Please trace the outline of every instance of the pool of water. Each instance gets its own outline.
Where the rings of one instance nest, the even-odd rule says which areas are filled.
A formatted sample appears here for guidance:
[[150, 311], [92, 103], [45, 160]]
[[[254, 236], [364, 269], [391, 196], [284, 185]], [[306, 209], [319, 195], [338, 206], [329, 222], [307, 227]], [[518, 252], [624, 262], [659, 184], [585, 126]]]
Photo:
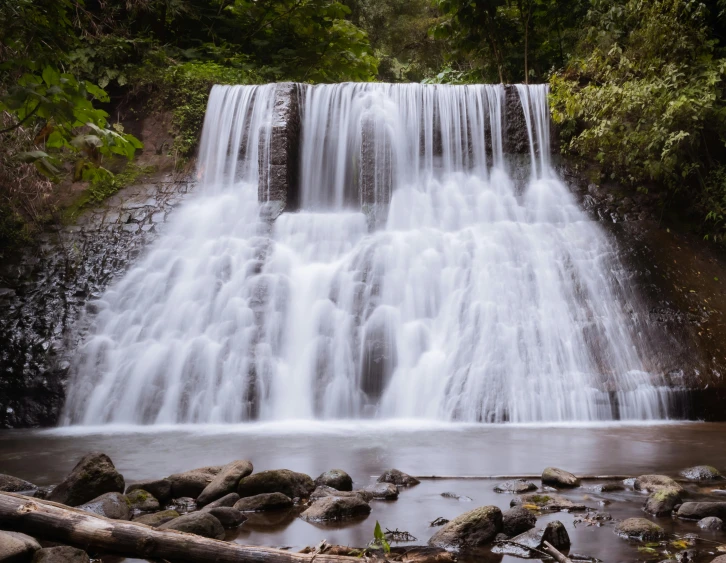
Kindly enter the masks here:
[[[581, 475], [638, 475], [646, 473], [674, 474], [690, 465], [709, 464], [726, 470], [726, 424], [687, 423], [623, 425], [461, 425], [426, 423], [418, 421], [372, 422], [324, 422], [299, 421], [232, 426], [144, 427], [78, 427], [39, 431], [3, 431], [0, 435], [0, 473], [11, 474], [45, 486], [60, 481], [84, 453], [101, 450], [110, 456], [127, 481], [159, 477], [201, 466], [223, 464], [235, 459], [250, 459], [257, 470], [286, 468], [316, 476], [331, 467], [345, 469], [353, 478], [355, 488], [371, 485], [383, 470], [393, 467], [414, 475], [448, 477], [436, 480], [424, 480], [419, 486], [403, 491], [396, 502], [373, 502], [369, 518], [344, 525], [314, 525], [298, 519], [295, 512], [252, 516], [240, 529], [230, 532], [229, 538], [242, 543], [299, 549], [325, 539], [329, 542], [360, 547], [371, 540], [376, 520], [385, 528], [409, 531], [423, 545], [436, 530], [428, 524], [439, 516], [449, 519], [478, 506], [493, 504], [507, 510], [511, 497], [493, 492], [496, 479], [464, 479], [476, 476], [538, 475], [545, 466], [557, 466]], [[638, 551], [638, 546], [615, 537], [611, 524], [600, 527], [575, 525], [577, 515], [561, 513], [540, 516], [539, 523], [559, 519], [566, 525], [572, 541], [572, 552], [593, 556], [607, 562], [662, 560], [664, 555]], [[640, 516], [644, 495], [634, 491], [598, 495], [583, 487], [565, 494], [618, 519]], [[699, 543], [699, 561], [710, 561], [717, 545], [726, 539], [724, 532], [703, 533], [694, 525], [667, 518], [653, 519], [672, 533], [699, 533], [706, 540]], [[442, 497], [442, 492], [452, 492], [472, 498], [470, 503]], [[513, 558], [491, 555], [491, 561], [519, 561]], [[694, 497], [708, 494], [708, 490], [693, 488]], [[611, 502], [605, 507], [598, 503], [604, 500]]]

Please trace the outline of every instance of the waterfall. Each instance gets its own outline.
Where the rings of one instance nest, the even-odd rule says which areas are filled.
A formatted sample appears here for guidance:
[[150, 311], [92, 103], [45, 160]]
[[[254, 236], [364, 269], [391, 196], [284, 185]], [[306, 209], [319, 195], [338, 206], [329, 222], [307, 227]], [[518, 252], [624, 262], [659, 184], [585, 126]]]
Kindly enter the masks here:
[[211, 92], [199, 156], [200, 186], [137, 265], [101, 297], [92, 330], [74, 359], [64, 419], [69, 424], [216, 423], [295, 418], [416, 417], [457, 421], [512, 422], [662, 419], [670, 415], [669, 392], [653, 365], [655, 359], [642, 309], [609, 237], [581, 208], [550, 165], [548, 91], [545, 85], [517, 87], [530, 141], [531, 180], [515, 183], [511, 171], [523, 164], [503, 153], [505, 89], [497, 85], [457, 86], [366, 84], [304, 86], [302, 97], [299, 211], [282, 213], [272, 224], [264, 218], [258, 200], [258, 166], [267, 166], [275, 85], [216, 87]]

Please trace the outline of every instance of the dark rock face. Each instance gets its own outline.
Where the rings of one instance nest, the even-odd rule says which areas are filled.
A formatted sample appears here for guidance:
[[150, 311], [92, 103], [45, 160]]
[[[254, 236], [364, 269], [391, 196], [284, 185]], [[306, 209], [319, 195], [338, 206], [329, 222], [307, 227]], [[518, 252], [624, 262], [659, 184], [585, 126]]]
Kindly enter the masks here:
[[144, 480], [136, 482], [127, 486], [126, 491], [127, 495], [136, 490], [143, 490], [149, 493], [161, 503], [165, 503], [172, 499], [171, 481], [168, 479], [160, 479], [156, 480]]
[[716, 517], [722, 519], [726, 519], [726, 502], [686, 502], [681, 505], [677, 512], [678, 518], [689, 520], [700, 520], [709, 517]]
[[266, 493], [239, 499], [234, 505], [235, 509], [242, 512], [260, 512], [265, 511], [286, 509], [292, 507], [293, 503], [291, 498], [281, 493]]
[[358, 495], [344, 496], [329, 496], [317, 499], [312, 502], [309, 508], [304, 511], [300, 516], [301, 519], [312, 522], [337, 521], [366, 516], [371, 512], [371, 506]]
[[419, 480], [396, 469], [391, 469], [384, 472], [377, 480], [378, 483], [390, 483], [399, 486], [413, 486], [419, 484]]
[[558, 468], [548, 467], [542, 472], [542, 484], [551, 486], [557, 488], [572, 488], [580, 486], [580, 480], [573, 474]]
[[104, 494], [113, 492], [122, 493], [125, 485], [123, 477], [116, 469], [109, 457], [101, 453], [91, 453], [82, 458], [67, 477], [48, 495], [48, 500], [71, 506], [76, 506], [92, 500]]
[[168, 478], [171, 484], [171, 496], [174, 498], [188, 497], [196, 499], [222, 470], [221, 466], [212, 466], [200, 468], [177, 474], [170, 475]]
[[291, 471], [289, 470], [282, 469], [278, 470], [269, 470], [254, 474], [240, 480], [237, 492], [243, 498], [265, 493], [281, 493], [291, 498], [308, 498], [311, 493], [315, 490], [315, 485], [312, 479], [308, 475]]
[[352, 479], [345, 471], [338, 469], [333, 469], [322, 474], [315, 479], [315, 485], [319, 486], [323, 485], [342, 491], [352, 491], [352, 486], [353, 484]]
[[0, 562], [19, 563], [30, 561], [36, 552], [41, 549], [40, 544], [33, 538], [24, 534], [13, 532], [0, 531]]
[[226, 495], [235, 491], [241, 479], [251, 474], [253, 470], [251, 462], [244, 460], [238, 460], [225, 465], [222, 469], [203, 490], [197, 499], [197, 505], [203, 506]]
[[525, 116], [516, 86], [512, 85], [505, 85], [505, 97], [503, 141], [503, 150], [505, 154], [524, 154], [529, 153], [529, 139]]
[[449, 550], [463, 550], [480, 547], [489, 544], [502, 530], [502, 514], [500, 509], [494, 506], [485, 506], [468, 512], [450, 521], [435, 533], [429, 541], [430, 546], [443, 548]]
[[219, 539], [223, 539], [225, 535], [224, 528], [218, 519], [208, 512], [196, 512], [181, 516], [159, 526], [158, 529], [170, 529], [198, 535], [209, 538]]
[[506, 536], [511, 537], [519, 535], [535, 527], [537, 519], [534, 513], [527, 509], [520, 506], [517, 506], [505, 511], [502, 516], [503, 527], [502, 531]]
[[37, 486], [27, 481], [8, 475], [0, 474], [0, 491], [5, 492], [23, 492], [37, 490]]
[[125, 496], [120, 493], [116, 492], [114, 493], [106, 493], [91, 501], [78, 506], [79, 509], [106, 517], [107, 518], [118, 520], [130, 520], [132, 515], [130, 502]]
[[522, 494], [537, 490], [537, 486], [533, 483], [522, 479], [514, 479], [516, 480], [511, 480], [497, 484], [494, 488], [495, 492], [499, 493]]
[[153, 527], [158, 527], [176, 518], [180, 517], [180, 514], [175, 510], [165, 510], [156, 513], [139, 516], [133, 518], [133, 521], [141, 523]]
[[615, 533], [619, 536], [625, 539], [630, 539], [642, 541], [658, 541], [666, 536], [662, 527], [644, 518], [629, 518], [618, 524], [615, 528]]
[[36, 552], [31, 563], [90, 563], [90, 558], [86, 552], [77, 548], [69, 546], [56, 546], [58, 547], [45, 548]]

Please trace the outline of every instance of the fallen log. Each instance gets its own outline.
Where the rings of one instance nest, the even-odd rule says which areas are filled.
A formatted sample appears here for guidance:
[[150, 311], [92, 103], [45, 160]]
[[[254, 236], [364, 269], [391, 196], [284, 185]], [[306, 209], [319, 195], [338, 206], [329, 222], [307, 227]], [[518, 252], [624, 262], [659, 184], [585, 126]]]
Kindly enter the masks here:
[[[530, 475], [490, 475], [486, 476], [468, 475], [461, 476], [445, 475], [419, 475], [413, 476], [419, 480], [511, 480], [516, 479], [533, 480], [537, 480], [541, 479], [541, 474], [537, 475], [528, 474]], [[586, 475], [577, 477], [584, 481], [600, 480], [607, 481], [616, 480], [620, 481], [633, 477], [625, 475]], [[684, 479], [673, 479], [679, 482], [689, 482]]]
[[330, 555], [322, 553], [304, 554], [269, 548], [249, 546], [212, 539], [173, 530], [160, 530], [135, 522], [114, 520], [56, 503], [12, 493], [0, 493], [0, 529], [18, 531], [39, 539], [58, 542], [86, 549], [94, 549], [115, 554], [144, 559], [155, 558], [173, 561], [196, 563], [312, 563], [313, 559], [318, 563], [361, 563], [356, 557]]
[[567, 557], [555, 548], [553, 545], [546, 541], [543, 541], [543, 550], [557, 561], [557, 563], [572, 563], [572, 560]]

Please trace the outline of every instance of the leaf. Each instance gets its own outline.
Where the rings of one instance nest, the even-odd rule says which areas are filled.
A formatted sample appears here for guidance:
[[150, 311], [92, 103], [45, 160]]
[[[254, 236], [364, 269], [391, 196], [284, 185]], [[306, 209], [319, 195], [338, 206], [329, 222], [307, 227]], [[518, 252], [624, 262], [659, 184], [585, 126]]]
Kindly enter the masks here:
[[37, 151], [22, 152], [17, 155], [20, 161], [26, 163], [33, 163], [38, 160], [45, 158], [49, 158], [49, 154], [39, 150], [35, 150]]
[[60, 81], [60, 73], [52, 67], [46, 66], [43, 70], [42, 76], [43, 80], [47, 86], [57, 85]]

